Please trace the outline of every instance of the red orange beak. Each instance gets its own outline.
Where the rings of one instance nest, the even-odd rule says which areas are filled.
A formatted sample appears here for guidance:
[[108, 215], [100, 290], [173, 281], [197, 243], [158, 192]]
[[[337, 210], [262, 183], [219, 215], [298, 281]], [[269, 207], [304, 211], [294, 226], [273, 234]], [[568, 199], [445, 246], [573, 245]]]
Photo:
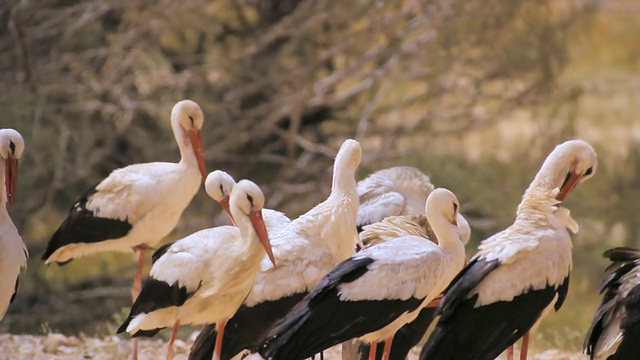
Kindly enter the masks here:
[[203, 149], [203, 145], [201, 135], [201, 131], [196, 129], [187, 131], [187, 135], [190, 141], [195, 155], [197, 160], [199, 169], [201, 173], [203, 183], [205, 180], [207, 175], [205, 167], [204, 154]]
[[15, 200], [17, 184], [18, 164], [18, 160], [10, 157], [5, 162], [5, 181], [7, 200], [7, 204], [12, 205]]
[[237, 224], [235, 221], [231, 212], [229, 203], [230, 199], [229, 196], [227, 196], [221, 200], [220, 203], [220, 204], [231, 219], [234, 225], [237, 226]]
[[562, 201], [572, 192], [579, 182], [580, 178], [580, 176], [574, 173], [569, 173], [563, 184], [560, 189], [560, 191], [556, 197], [556, 200], [561, 201]]
[[262, 211], [255, 211], [250, 213], [249, 217], [252, 224], [257, 234], [261, 244], [265, 250], [274, 267], [276, 266], [275, 258], [274, 257], [269, 239], [267, 231], [262, 215]]

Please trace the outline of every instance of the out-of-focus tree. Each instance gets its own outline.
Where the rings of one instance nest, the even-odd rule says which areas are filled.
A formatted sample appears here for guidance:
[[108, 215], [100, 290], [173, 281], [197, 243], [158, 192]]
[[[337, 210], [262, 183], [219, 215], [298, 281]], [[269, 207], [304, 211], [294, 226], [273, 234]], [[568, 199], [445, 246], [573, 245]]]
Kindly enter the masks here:
[[[325, 0], [129, 1], [66, 0], [12, 1], [0, 6], [0, 61], [2, 125], [18, 128], [27, 140], [26, 158], [21, 169], [21, 204], [12, 213], [30, 242], [32, 257], [37, 258], [49, 235], [81, 191], [107, 175], [112, 169], [135, 162], [177, 159], [177, 149], [171, 134], [168, 118], [172, 104], [185, 97], [199, 102], [205, 113], [204, 139], [208, 167], [226, 169], [238, 178], [251, 177], [264, 186], [269, 206], [282, 209], [294, 216], [321, 200], [328, 191], [331, 160], [343, 139], [354, 137], [365, 146], [364, 169], [378, 168], [425, 149], [425, 143], [440, 135], [462, 133], [489, 125], [513, 111], [559, 97], [571, 99], [576, 93], [556, 90], [555, 83], [568, 61], [567, 33], [587, 24], [596, 2], [563, 2], [562, 6], [551, 0], [329, 1]], [[201, 194], [185, 215], [179, 233], [209, 225], [210, 200]], [[36, 284], [48, 282], [34, 273]], [[125, 297], [112, 306], [124, 306]], [[474, 206], [480, 218], [484, 209]], [[31, 270], [41, 265], [32, 261]]]

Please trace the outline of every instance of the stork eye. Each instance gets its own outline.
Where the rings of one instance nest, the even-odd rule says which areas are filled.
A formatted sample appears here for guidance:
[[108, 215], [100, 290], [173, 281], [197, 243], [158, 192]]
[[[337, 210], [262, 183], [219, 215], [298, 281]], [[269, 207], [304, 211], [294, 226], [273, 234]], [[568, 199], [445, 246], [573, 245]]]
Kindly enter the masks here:
[[15, 150], [16, 146], [14, 142], [11, 140], [9, 140], [9, 147], [11, 151], [12, 155], [16, 154], [15, 153]]
[[223, 185], [221, 184], [220, 183], [219, 188], [221, 193], [224, 194]]
[[253, 204], [253, 199], [251, 195], [247, 194], [246, 197], [248, 201], [252, 204]]
[[192, 115], [188, 115], [189, 118], [192, 126], [194, 126], [194, 119]]
[[457, 205], [454, 201], [453, 205], [454, 207], [454, 213], [458, 211], [458, 203]]
[[593, 167], [589, 167], [585, 173], [584, 176], [587, 176], [592, 174], [593, 172]]

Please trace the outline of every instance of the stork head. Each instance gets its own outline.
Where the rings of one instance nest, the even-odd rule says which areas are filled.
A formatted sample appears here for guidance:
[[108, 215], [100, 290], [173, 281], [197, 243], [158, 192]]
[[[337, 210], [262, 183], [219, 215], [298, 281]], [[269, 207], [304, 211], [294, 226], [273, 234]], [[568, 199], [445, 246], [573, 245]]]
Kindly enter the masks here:
[[359, 166], [361, 161], [362, 155], [362, 149], [358, 141], [351, 139], [347, 139], [341, 146], [336, 156], [335, 161], [335, 166], [340, 166], [346, 168], [350, 168], [354, 170]]
[[438, 188], [431, 192], [426, 203], [426, 213], [428, 218], [430, 214], [442, 214], [448, 222], [457, 227], [458, 223], [458, 217], [460, 206], [459, 202], [454, 193], [447, 189], [443, 188]]
[[4, 160], [5, 166], [5, 182], [7, 201], [8, 204], [13, 204], [15, 200], [15, 193], [17, 186], [17, 182], [18, 162], [24, 151], [25, 146], [24, 141], [20, 133], [13, 129], [0, 129], [0, 157]]
[[204, 120], [204, 115], [202, 110], [198, 104], [190, 100], [182, 100], [175, 105], [172, 111], [172, 122], [180, 128], [185, 135], [194, 153], [203, 179], [206, 177], [202, 138], [201, 137], [201, 131]]
[[590, 144], [582, 140], [569, 140], [557, 146], [548, 157], [542, 167], [540, 173], [547, 172], [550, 178], [552, 188], [559, 189], [556, 199], [561, 202], [571, 193], [578, 184], [583, 182], [590, 178], [595, 174], [597, 167], [597, 154]]
[[258, 186], [254, 183], [248, 180], [241, 180], [236, 184], [231, 192], [230, 201], [230, 206], [233, 217], [237, 222], [243, 216], [248, 218], [261, 244], [272, 263], [275, 267], [275, 261], [267, 231], [262, 215], [262, 211], [265, 201], [264, 195]]
[[235, 222], [231, 213], [229, 202], [231, 192], [237, 182], [226, 172], [219, 170], [209, 173], [205, 181], [205, 190], [210, 197], [219, 203], [231, 218]]

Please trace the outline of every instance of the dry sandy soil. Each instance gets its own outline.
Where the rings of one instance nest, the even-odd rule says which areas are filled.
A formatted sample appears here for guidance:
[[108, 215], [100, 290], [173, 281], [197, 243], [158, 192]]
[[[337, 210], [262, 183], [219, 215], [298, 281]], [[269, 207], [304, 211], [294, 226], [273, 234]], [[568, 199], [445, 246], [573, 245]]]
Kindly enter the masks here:
[[[54, 360], [68, 360], [89, 359], [93, 360], [114, 359], [130, 359], [132, 345], [130, 341], [114, 337], [100, 339], [79, 337], [68, 337], [58, 334], [51, 334], [43, 336], [0, 334], [0, 359], [5, 360], [49, 359]], [[139, 347], [139, 360], [154, 359], [165, 359], [166, 343], [162, 340], [141, 340]], [[563, 359], [578, 360], [587, 359], [584, 355], [579, 354], [565, 353], [555, 350], [549, 350], [542, 352], [535, 352], [528, 358], [534, 360], [558, 360]], [[188, 351], [195, 336], [195, 334], [187, 341], [177, 340], [175, 344], [176, 360], [183, 360], [187, 358]], [[324, 354], [326, 360], [340, 360], [340, 347], [334, 347]], [[417, 348], [414, 353], [410, 354], [409, 360], [417, 359], [418, 353]]]

